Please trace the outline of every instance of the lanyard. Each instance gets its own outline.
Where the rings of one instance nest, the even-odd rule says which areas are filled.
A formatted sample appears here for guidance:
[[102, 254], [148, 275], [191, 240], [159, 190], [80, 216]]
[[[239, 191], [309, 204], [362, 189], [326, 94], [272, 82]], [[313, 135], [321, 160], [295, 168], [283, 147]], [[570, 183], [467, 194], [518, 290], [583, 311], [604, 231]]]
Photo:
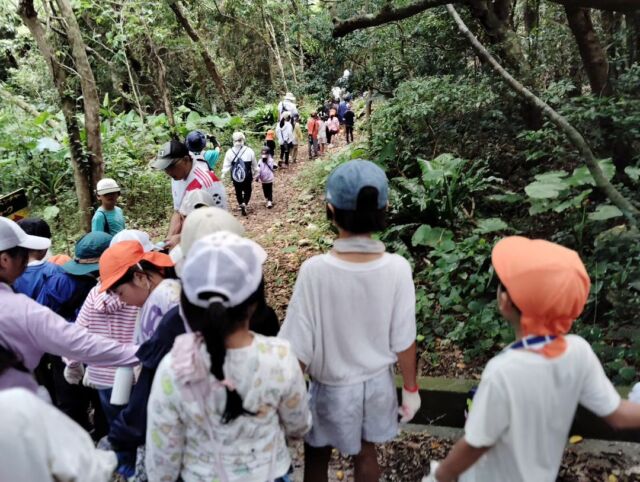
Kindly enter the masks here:
[[519, 341], [512, 344], [508, 349], [518, 349], [539, 350], [556, 339], [558, 337], [554, 335], [552, 336], [535, 336], [531, 335], [524, 338]]

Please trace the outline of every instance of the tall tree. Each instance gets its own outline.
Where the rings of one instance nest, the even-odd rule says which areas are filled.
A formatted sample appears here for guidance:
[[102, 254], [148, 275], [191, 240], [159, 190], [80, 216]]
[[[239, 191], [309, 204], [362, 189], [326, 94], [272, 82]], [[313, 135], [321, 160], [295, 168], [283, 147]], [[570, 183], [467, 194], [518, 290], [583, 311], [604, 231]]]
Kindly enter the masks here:
[[65, 68], [56, 57], [54, 46], [47, 35], [42, 24], [39, 19], [32, 0], [20, 0], [18, 7], [18, 14], [33, 37], [40, 52], [49, 68], [55, 87], [58, 93], [69, 139], [71, 164], [73, 168], [75, 188], [81, 214], [83, 227], [87, 231], [91, 229], [92, 205], [93, 195], [89, 172], [84, 154], [76, 113], [75, 91], [67, 80]]
[[169, 3], [169, 6], [174, 13], [178, 21], [192, 41], [199, 49], [206, 68], [215, 84], [223, 101], [225, 109], [230, 113], [234, 111], [234, 107], [229, 96], [222, 79], [219, 73], [213, 58], [202, 41], [198, 32], [194, 29], [186, 15], [179, 0]]
[[87, 49], [84, 41], [74, 12], [69, 0], [56, 0], [65, 24], [66, 34], [71, 46], [75, 66], [79, 76], [84, 108], [88, 153], [90, 164], [90, 183], [94, 191], [98, 181], [103, 177], [104, 169], [100, 125], [100, 103], [95, 78], [87, 54]]

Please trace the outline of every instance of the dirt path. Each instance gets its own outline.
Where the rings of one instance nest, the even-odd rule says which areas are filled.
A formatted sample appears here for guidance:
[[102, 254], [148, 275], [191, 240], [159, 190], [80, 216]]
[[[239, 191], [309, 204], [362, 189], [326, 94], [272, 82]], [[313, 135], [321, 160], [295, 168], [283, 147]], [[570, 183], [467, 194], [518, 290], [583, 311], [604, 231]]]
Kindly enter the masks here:
[[[248, 215], [244, 218], [240, 213], [232, 185], [227, 189], [230, 210], [243, 224], [247, 231], [247, 236], [258, 242], [268, 252], [268, 258], [265, 268], [265, 276], [268, 301], [278, 314], [279, 318], [283, 320], [299, 267], [303, 261], [320, 252], [328, 246], [327, 231], [327, 224], [324, 220], [324, 207], [322, 198], [304, 184], [312, 181], [311, 173], [314, 169], [314, 164], [323, 160], [309, 160], [306, 143], [299, 150], [297, 163], [290, 162], [289, 169], [281, 168], [276, 171], [273, 196], [273, 209], [267, 209], [261, 186], [255, 182], [248, 210]], [[341, 149], [342, 144], [330, 149], [324, 159]]]

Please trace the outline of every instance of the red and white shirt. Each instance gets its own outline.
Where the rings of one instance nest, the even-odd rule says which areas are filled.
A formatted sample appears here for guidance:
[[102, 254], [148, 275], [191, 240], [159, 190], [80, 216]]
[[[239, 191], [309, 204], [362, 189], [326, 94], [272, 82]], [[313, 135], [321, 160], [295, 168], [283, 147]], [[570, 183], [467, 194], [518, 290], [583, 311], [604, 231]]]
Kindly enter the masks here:
[[[139, 308], [122, 303], [117, 296], [106, 293], [99, 293], [99, 283], [89, 293], [76, 319], [76, 324], [85, 327], [89, 332], [109, 338], [124, 344], [129, 344], [133, 342]], [[113, 384], [116, 367], [88, 365], [87, 370], [88, 381], [99, 388], [110, 388]], [[69, 362], [70, 366], [76, 362]]]
[[172, 180], [172, 191], [174, 210], [179, 209], [186, 192], [194, 190], [203, 189], [209, 192], [213, 197], [215, 202], [214, 206], [227, 209], [226, 197], [226, 193], [223, 185], [214, 172], [210, 170], [206, 162], [194, 159], [192, 169], [188, 176], [183, 180]]

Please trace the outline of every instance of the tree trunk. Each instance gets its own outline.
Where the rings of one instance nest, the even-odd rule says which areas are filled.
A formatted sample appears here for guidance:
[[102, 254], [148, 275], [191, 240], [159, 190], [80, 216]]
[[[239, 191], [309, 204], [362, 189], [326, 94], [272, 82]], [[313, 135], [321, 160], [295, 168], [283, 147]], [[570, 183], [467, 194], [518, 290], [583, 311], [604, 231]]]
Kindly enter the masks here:
[[288, 85], [280, 51], [274, 29], [272, 24], [265, 16], [265, 24], [271, 36], [273, 44], [273, 50], [277, 65], [280, 72], [285, 90], [289, 91]]
[[597, 186], [608, 198], [614, 205], [618, 207], [628, 220], [630, 225], [636, 226], [640, 211], [614, 187], [604, 174], [598, 163], [596, 158], [583, 136], [563, 117], [542, 100], [525, 87], [504, 69], [491, 54], [477, 39], [467, 27], [452, 5], [448, 3], [447, 8], [462, 33], [468, 39], [480, 57], [490, 64], [493, 69], [497, 72], [511, 89], [519, 96], [534, 104], [548, 116], [551, 122], [563, 132], [580, 153]]
[[48, 40], [45, 32], [38, 19], [32, 0], [19, 0], [18, 13], [25, 25], [31, 33], [41, 54], [48, 66], [60, 98], [61, 106], [69, 139], [71, 161], [73, 169], [75, 189], [81, 214], [81, 219], [83, 227], [86, 231], [90, 231], [91, 227], [93, 193], [88, 174], [83, 167], [86, 166], [79, 128], [76, 118], [76, 108], [73, 91], [68, 84], [64, 69], [57, 61], [52, 44]]
[[179, 1], [177, 0], [168, 5], [174, 13], [178, 21], [192, 41], [199, 49], [206, 68], [215, 84], [223, 101], [225, 109], [230, 113], [234, 113], [234, 107], [224, 85], [224, 83], [218, 71], [212, 56], [211, 56], [199, 35], [192, 26], [185, 14]]
[[593, 94], [597, 96], [608, 96], [612, 94], [612, 88], [609, 79], [609, 63], [606, 54], [599, 41], [592, 22], [589, 10], [567, 6], [565, 9], [569, 25], [577, 43], [584, 68], [588, 78]]
[[71, 45], [74, 62], [79, 75], [82, 92], [85, 118], [85, 128], [87, 136], [87, 143], [90, 166], [90, 179], [92, 190], [94, 190], [98, 181], [103, 177], [104, 169], [100, 125], [100, 101], [94, 76], [86, 51], [86, 46], [82, 38], [81, 32], [69, 0], [56, 0], [62, 16], [66, 24], [67, 37]]
[[162, 59], [159, 54], [156, 46], [149, 31], [147, 31], [147, 36], [152, 54], [156, 61], [155, 66], [157, 81], [157, 88], [162, 100], [165, 112], [172, 136], [177, 139], [178, 137], [174, 115], [171, 102], [169, 87], [166, 80], [166, 68]]
[[287, 34], [287, 28], [284, 14], [282, 16], [282, 25], [285, 51], [287, 55], [290, 65], [292, 73], [292, 78], [295, 86], [298, 87], [298, 82], [295, 68], [295, 64], [292, 56]]
[[[533, 85], [535, 80], [531, 74], [531, 70], [517, 35], [510, 24], [511, 3], [506, 0], [500, 0], [492, 3], [485, 0], [469, 0], [470, 13], [480, 22], [492, 43], [497, 47], [499, 54], [503, 59], [505, 64], [527, 83]], [[525, 100], [520, 107], [520, 113], [523, 120], [528, 129], [539, 129], [542, 125], [543, 114], [535, 105]]]

